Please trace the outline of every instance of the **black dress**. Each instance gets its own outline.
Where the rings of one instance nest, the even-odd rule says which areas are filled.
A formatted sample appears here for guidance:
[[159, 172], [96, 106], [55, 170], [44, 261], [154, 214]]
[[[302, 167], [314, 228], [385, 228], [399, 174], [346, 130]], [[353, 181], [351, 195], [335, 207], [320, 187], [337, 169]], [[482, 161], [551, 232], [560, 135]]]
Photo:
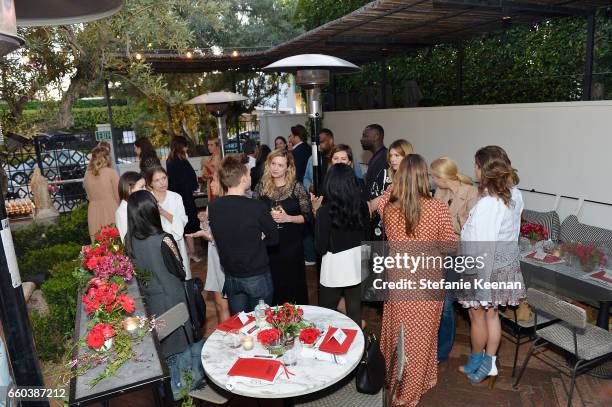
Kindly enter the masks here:
[[[305, 224], [289, 223], [281, 223], [279, 230], [279, 244], [268, 248], [268, 252], [272, 277], [274, 288], [273, 305], [281, 305], [286, 302], [298, 304], [308, 304], [308, 295], [306, 283], [303, 242], [303, 229]], [[312, 218], [312, 210], [309, 196], [301, 183], [296, 182], [288, 188], [277, 188], [272, 197], [263, 194], [261, 182], [255, 189], [253, 198], [263, 200], [271, 209], [277, 200], [280, 203], [286, 213], [291, 216], [300, 215], [304, 216], [306, 222], [310, 222]]]
[[168, 188], [169, 190], [177, 193], [181, 196], [187, 217], [189, 222], [185, 225], [185, 234], [194, 233], [200, 230], [200, 224], [197, 218], [197, 211], [192, 193], [198, 189], [198, 185], [196, 173], [188, 160], [178, 159], [167, 160]]

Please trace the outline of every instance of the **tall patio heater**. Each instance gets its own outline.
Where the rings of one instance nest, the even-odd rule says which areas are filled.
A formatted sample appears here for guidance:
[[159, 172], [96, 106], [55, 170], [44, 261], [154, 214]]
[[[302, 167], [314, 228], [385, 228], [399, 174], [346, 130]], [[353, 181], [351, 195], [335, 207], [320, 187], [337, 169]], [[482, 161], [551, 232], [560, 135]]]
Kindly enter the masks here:
[[[221, 91], [223, 92], [213, 92], [201, 95], [189, 100], [184, 104], [202, 104], [206, 105], [206, 110], [216, 118], [218, 130], [218, 135], [220, 142], [221, 153], [222, 159], [225, 155], [224, 146], [227, 133], [226, 121], [227, 117], [226, 114], [230, 103], [235, 102], [240, 102], [248, 99], [245, 96], [231, 92]], [[239, 137], [237, 134], [237, 143], [239, 143]]]
[[313, 186], [315, 195], [319, 193], [321, 176], [320, 172], [321, 164], [321, 158], [319, 152], [319, 133], [321, 129], [323, 115], [322, 100], [322, 89], [328, 85], [330, 80], [330, 72], [341, 73], [350, 73], [360, 71], [359, 67], [345, 60], [336, 57], [320, 54], [303, 54], [285, 58], [275, 62], [263, 68], [264, 71], [279, 72], [296, 72], [296, 83], [306, 90], [307, 109], [311, 126], [311, 133], [313, 172]]
[[[0, 319], [7, 348], [8, 360], [12, 369], [14, 381], [17, 386], [44, 386], [43, 378], [36, 353], [32, 334], [32, 330], [26, 306], [9, 223], [7, 217], [3, 194], [0, 189]], [[124, 0], [19, 0], [14, 3], [12, 0], [0, 0], [0, 56], [3, 56], [23, 46], [24, 40], [17, 35], [17, 24], [25, 26], [56, 25], [72, 24], [91, 21], [114, 14], [122, 7]], [[21, 406], [48, 406], [48, 401], [22, 401]], [[3, 364], [0, 368], [2, 380], [9, 381], [6, 360], [2, 356]]]

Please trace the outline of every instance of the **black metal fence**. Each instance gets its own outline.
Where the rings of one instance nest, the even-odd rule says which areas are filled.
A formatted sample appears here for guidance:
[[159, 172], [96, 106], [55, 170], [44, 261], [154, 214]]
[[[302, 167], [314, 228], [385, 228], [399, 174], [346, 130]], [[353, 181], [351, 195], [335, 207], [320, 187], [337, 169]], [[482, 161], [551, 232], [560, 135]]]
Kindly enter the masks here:
[[9, 135], [7, 145], [9, 152], [3, 166], [8, 179], [7, 199], [17, 199], [32, 198], [30, 183], [35, 168], [40, 168], [42, 174], [48, 181], [51, 198], [56, 208], [61, 212], [71, 211], [75, 207], [87, 199], [82, 182], [91, 157], [91, 151], [97, 143], [93, 133], [69, 134], [61, 133], [41, 136], [35, 136], [33, 140], [20, 139], [11, 140]]

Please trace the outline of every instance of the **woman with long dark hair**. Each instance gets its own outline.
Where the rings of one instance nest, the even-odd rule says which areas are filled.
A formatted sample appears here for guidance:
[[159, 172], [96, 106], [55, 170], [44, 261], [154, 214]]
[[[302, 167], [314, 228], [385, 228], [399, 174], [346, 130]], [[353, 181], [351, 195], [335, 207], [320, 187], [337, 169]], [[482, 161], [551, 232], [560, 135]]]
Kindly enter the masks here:
[[161, 166], [161, 164], [154, 147], [153, 146], [148, 138], [143, 137], [136, 140], [134, 144], [134, 150], [136, 155], [139, 159], [139, 166], [141, 173], [145, 174], [147, 170], [154, 167]]
[[[150, 274], [147, 284], [140, 286], [151, 314], [159, 316], [174, 306], [182, 302], [188, 304], [182, 282], [186, 277], [178, 247], [172, 236], [163, 231], [157, 202], [153, 194], [148, 191], [135, 191], [128, 199], [128, 232], [126, 236], [126, 251], [138, 269], [145, 270]], [[162, 354], [165, 358], [184, 351], [193, 339], [193, 329], [190, 323], [185, 323], [185, 331], [189, 337], [186, 337], [183, 329], [177, 329], [161, 343]]]
[[469, 308], [472, 352], [468, 363], [459, 370], [468, 375], [470, 382], [480, 382], [489, 378], [489, 388], [493, 387], [498, 373], [496, 365], [496, 355], [501, 339], [501, 324], [498, 313], [498, 306], [515, 306], [526, 296], [525, 287], [521, 272], [517, 242], [519, 238], [521, 215], [524, 206], [521, 193], [517, 187], [519, 180], [517, 171], [513, 168], [506, 152], [500, 146], [487, 146], [478, 150], [475, 155], [475, 174], [480, 183], [478, 190], [480, 198], [470, 212], [469, 216], [461, 232], [461, 240], [465, 242], [477, 242], [479, 255], [492, 250], [494, 255], [489, 255], [484, 267], [478, 270], [474, 277], [501, 286], [512, 284], [522, 288], [508, 289], [475, 290], [468, 293], [461, 293], [460, 302], [464, 308]]
[[[197, 191], [198, 185], [196, 173], [188, 160], [187, 152], [188, 148], [187, 141], [184, 137], [177, 136], [172, 139], [170, 146], [170, 153], [166, 162], [166, 166], [168, 175], [168, 189], [180, 195], [182, 199], [188, 221], [184, 229], [185, 234], [189, 234], [194, 233], [199, 230], [199, 222], [197, 216], [197, 210], [193, 196], [194, 191]], [[194, 241], [193, 237], [185, 236], [185, 240], [190, 260], [198, 262], [202, 259], [196, 256]]]
[[124, 242], [127, 231], [127, 200], [132, 193], [136, 191], [145, 189], [146, 183], [142, 174], [133, 171], [129, 171], [120, 176], [118, 190], [121, 201], [119, 206], [115, 213], [115, 225], [119, 231], [121, 240]]
[[320, 280], [319, 295], [319, 305], [331, 309], [336, 309], [341, 297], [344, 296], [346, 305], [347, 315], [360, 326], [361, 318], [361, 243], [366, 240], [369, 222], [369, 215], [367, 203], [362, 200], [359, 186], [353, 170], [348, 164], [333, 164], [328, 171], [325, 178], [326, 203], [317, 211], [316, 221], [317, 241], [316, 247], [319, 254], [323, 256]]

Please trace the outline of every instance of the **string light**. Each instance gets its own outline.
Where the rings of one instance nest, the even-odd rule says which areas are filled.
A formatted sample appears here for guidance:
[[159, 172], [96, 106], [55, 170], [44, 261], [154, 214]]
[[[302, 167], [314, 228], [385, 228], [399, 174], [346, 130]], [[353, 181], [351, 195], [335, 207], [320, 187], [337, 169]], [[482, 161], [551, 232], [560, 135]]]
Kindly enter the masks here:
[[153, 44], [152, 43], [148, 43], [147, 46], [148, 48], [152, 48]]
[[136, 53], [135, 56], [136, 59], [140, 61], [142, 58], [143, 57], [142, 54], [138, 53]]
[[186, 53], [186, 57], [190, 59], [194, 56], [193, 55], [191, 51], [189, 51]]
[[30, 56], [26, 54], [26, 55], [22, 57], [22, 62], [26, 64], [29, 64], [31, 62], [31, 58]]
[[238, 57], [239, 54], [237, 50], [233, 50], [231, 55], [233, 56], [231, 57]]

